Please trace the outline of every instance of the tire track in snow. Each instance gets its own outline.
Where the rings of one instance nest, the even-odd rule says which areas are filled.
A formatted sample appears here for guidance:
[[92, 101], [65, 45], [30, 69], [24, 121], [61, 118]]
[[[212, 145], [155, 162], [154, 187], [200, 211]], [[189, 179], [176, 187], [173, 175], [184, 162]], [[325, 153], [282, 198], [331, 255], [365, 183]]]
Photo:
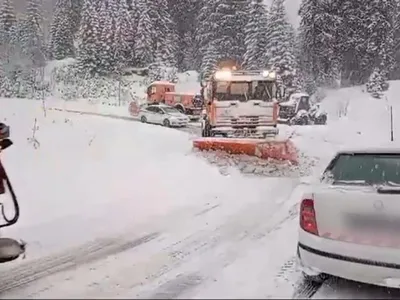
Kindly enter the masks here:
[[297, 258], [298, 257], [294, 256], [286, 261], [282, 266], [275, 277], [275, 282], [277, 287], [283, 283], [285, 284], [289, 284], [293, 283], [293, 287], [294, 291], [291, 299], [311, 299], [317, 292], [321, 287], [324, 283], [312, 283], [305, 280], [301, 274], [301, 271], [297, 269]]
[[[38, 283], [29, 290], [20, 292], [18, 297], [26, 297], [27, 293], [35, 298], [45, 298], [57, 295], [69, 296], [73, 298], [85, 295], [90, 298], [106, 297], [137, 298], [163, 297], [172, 298], [177, 297], [181, 298], [200, 286], [213, 280], [213, 276], [232, 263], [241, 255], [247, 252], [251, 242], [257, 242], [263, 231], [273, 228], [280, 221], [282, 216], [272, 217], [285, 205], [285, 201], [273, 202], [260, 200], [260, 201], [230, 209], [228, 201], [217, 207], [210, 206], [211, 210], [205, 211], [204, 208], [185, 217], [163, 226], [158, 223], [155, 230], [162, 227], [163, 233], [155, 242], [111, 258], [107, 261], [103, 260], [89, 266], [85, 265], [76, 270], [60, 274], [51, 280], [60, 283], [51, 287], [48, 282]], [[291, 179], [277, 184], [270, 190], [270, 194], [285, 200], [297, 183]], [[96, 270], [96, 276], [90, 275], [91, 270]], [[61, 283], [64, 287], [61, 292], [58, 287]], [[107, 288], [103, 288], [102, 283], [106, 284]]]
[[37, 280], [78, 266], [83, 264], [87, 264], [106, 257], [110, 255], [114, 255], [134, 248], [149, 242], [158, 237], [160, 233], [151, 233], [136, 239], [128, 241], [115, 238], [101, 239], [88, 243], [76, 248], [68, 250], [61, 254], [46, 257], [30, 262], [21, 264], [17, 267], [9, 269], [0, 276], [0, 294], [23, 286]]
[[294, 294], [293, 293], [292, 299], [311, 299], [318, 291], [322, 286], [324, 284], [323, 282], [319, 283], [313, 282], [308, 281], [303, 278], [301, 278], [296, 284], [296, 288]]
[[[37, 295], [54, 289], [50, 282], [41, 280], [46, 277], [58, 273], [63, 277], [64, 271], [70, 271], [70, 277], [66, 281], [77, 276], [76, 268], [95, 269], [97, 267], [88, 267], [83, 265], [89, 265], [93, 266], [93, 263], [104, 261], [107, 256], [111, 256], [115, 257], [128, 250], [134, 250], [138, 246], [156, 240], [158, 245], [162, 245], [163, 241], [165, 237], [158, 233], [144, 236], [145, 241], [139, 239], [129, 242], [125, 239], [133, 234], [125, 234], [118, 238], [111, 238], [98, 240], [84, 244], [76, 248], [70, 249], [61, 254], [46, 257], [26, 263], [21, 264], [17, 267], [11, 268], [5, 272], [6, 276], [0, 277], [0, 294], [7, 294], [15, 290], [24, 297], [41, 297]], [[156, 222], [142, 223], [135, 227], [135, 231], [157, 231], [158, 229], [165, 230], [172, 227], [179, 226], [179, 224], [188, 222], [197, 216], [210, 211], [210, 203], [206, 203], [195, 207], [188, 207], [176, 211], [160, 219]], [[166, 255], [161, 255], [151, 260], [149, 265], [145, 265], [143, 270], [138, 270], [135, 274], [141, 278], [149, 274], [147, 280], [161, 276], [169, 270], [165, 262]], [[204, 246], [204, 245], [192, 243], [194, 252]], [[18, 289], [35, 281], [38, 281], [35, 286]], [[167, 261], [176, 256], [182, 255], [177, 252], [169, 256]], [[157, 272], [152, 273], [147, 272], [152, 269], [152, 266], [157, 266]], [[153, 247], [149, 247], [143, 252], [151, 253]], [[73, 273], [70, 268], [74, 268]], [[211, 208], [215, 209], [218, 205]], [[96, 282], [91, 283], [95, 286]]]
[[[250, 242], [257, 242], [257, 240], [264, 238], [269, 234], [279, 229], [280, 225], [297, 216], [294, 212], [289, 215], [269, 223], [269, 220], [266, 207], [262, 208], [265, 203], [254, 203], [254, 204], [242, 210], [227, 222], [217, 227], [211, 233], [210, 231], [198, 232], [184, 240], [178, 242], [165, 250], [170, 251], [178, 244], [183, 244], [178, 249], [174, 249], [169, 255], [173, 254], [176, 259], [175, 263], [163, 269], [163, 272], [152, 277], [153, 285], [150, 281], [148, 286], [140, 288], [141, 292], [137, 293], [136, 297], [140, 298], [145, 297], [144, 295], [164, 294], [164, 286], [169, 286], [169, 290], [174, 290], [173, 286], [176, 279], [176, 275], [171, 273], [181, 272], [178, 274], [184, 278], [194, 273], [198, 274], [203, 279], [195, 285], [197, 286], [203, 283], [212, 281], [213, 276], [217, 272], [233, 263], [241, 254], [245, 253]], [[274, 210], [269, 218], [273, 218], [273, 215], [280, 212], [280, 208], [284, 206], [289, 197], [285, 201], [281, 202]], [[196, 258], [202, 262], [197, 266], [189, 266], [194, 255], [201, 256]], [[154, 279], [159, 279], [162, 283], [154, 283]], [[289, 196], [292, 190], [287, 189]], [[180, 290], [180, 286], [176, 286], [176, 290]], [[189, 288], [186, 288], [184, 292], [189, 292]], [[191, 248], [196, 244], [198, 248]], [[190, 285], [190, 289], [194, 288], [194, 285]], [[138, 286], [132, 286], [129, 288], [134, 288]], [[150, 294], [149, 290], [154, 291]]]
[[176, 278], [161, 285], [156, 291], [146, 296], [141, 297], [144, 299], [176, 299], [185, 292], [199, 285], [203, 282], [204, 278], [196, 274], [187, 274], [183, 275], [179, 274]]

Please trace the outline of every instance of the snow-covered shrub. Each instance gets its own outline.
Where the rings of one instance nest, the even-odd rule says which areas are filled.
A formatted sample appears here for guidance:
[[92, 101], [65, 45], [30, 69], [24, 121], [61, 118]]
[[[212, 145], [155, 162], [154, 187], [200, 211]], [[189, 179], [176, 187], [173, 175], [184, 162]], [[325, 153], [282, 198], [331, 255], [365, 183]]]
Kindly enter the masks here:
[[66, 100], [74, 100], [82, 98], [89, 99], [101, 99], [120, 98], [124, 101], [128, 100], [130, 82], [124, 79], [123, 77], [117, 78], [98, 76], [82, 78], [76, 63], [72, 63], [56, 66], [51, 73], [54, 89], [54, 95]]
[[371, 94], [374, 98], [381, 98], [383, 94], [383, 91], [388, 88], [386, 84], [383, 76], [378, 68], [376, 68], [372, 73], [367, 84], [366, 85], [367, 92]]
[[0, 77], [0, 97], [13, 98], [23, 98], [38, 99], [42, 99], [50, 94], [50, 87], [49, 82], [46, 82], [41, 74], [41, 69], [25, 69], [27, 70], [20, 69], [16, 69], [12, 71], [14, 72], [9, 72]]

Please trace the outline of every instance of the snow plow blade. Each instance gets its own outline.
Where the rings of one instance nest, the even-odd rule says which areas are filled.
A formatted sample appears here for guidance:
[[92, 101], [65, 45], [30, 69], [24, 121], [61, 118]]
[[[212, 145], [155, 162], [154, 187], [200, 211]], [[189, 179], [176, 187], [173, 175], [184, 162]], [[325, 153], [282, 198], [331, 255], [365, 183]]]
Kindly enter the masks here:
[[299, 162], [296, 148], [292, 142], [288, 139], [284, 140], [279, 140], [273, 139], [269, 140], [251, 139], [206, 138], [201, 138], [193, 141], [193, 147], [203, 151], [223, 151], [232, 154], [240, 155], [241, 154], [258, 157], [262, 159], [273, 159], [281, 161], [288, 161], [297, 166]]

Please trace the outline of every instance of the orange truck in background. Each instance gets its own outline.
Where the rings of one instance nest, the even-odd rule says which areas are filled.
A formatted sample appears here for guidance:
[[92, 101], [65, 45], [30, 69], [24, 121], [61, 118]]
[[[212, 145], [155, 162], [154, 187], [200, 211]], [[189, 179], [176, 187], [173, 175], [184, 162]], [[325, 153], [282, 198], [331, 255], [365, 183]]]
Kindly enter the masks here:
[[175, 88], [175, 84], [165, 81], [157, 81], [150, 84], [147, 89], [147, 100], [148, 104], [156, 104], [161, 103], [169, 105], [176, 108], [176, 109], [194, 119], [199, 119], [203, 110], [204, 102], [200, 94], [199, 95], [188, 93], [178, 93]]

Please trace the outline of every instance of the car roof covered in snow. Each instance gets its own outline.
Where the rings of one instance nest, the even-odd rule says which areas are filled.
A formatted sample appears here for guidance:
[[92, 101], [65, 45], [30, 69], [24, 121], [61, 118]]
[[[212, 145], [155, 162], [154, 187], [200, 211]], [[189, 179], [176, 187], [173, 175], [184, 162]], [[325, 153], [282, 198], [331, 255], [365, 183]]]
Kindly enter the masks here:
[[196, 93], [181, 92], [167, 92], [164, 94], [169, 94], [167, 95], [171, 94], [179, 96], [194, 96], [195, 94]]
[[147, 107], [156, 106], [154, 107], [165, 108], [173, 108], [175, 107], [166, 104], [160, 103], [154, 103], [150, 104], [147, 104]]
[[233, 74], [228, 80], [224, 79], [218, 79], [214, 78], [214, 81], [219, 82], [232, 82], [230, 81], [237, 82], [243, 82], [262, 81], [266, 81], [271, 82], [276, 81], [276, 78], [265, 77], [261, 75], [263, 74], [257, 75], [237, 75]]
[[400, 146], [393, 143], [392, 143], [381, 146], [361, 146], [353, 147], [355, 146], [345, 147], [341, 148], [337, 153], [338, 154], [363, 154], [361, 153], [374, 154], [384, 153], [395, 154], [399, 154], [400, 156]]

